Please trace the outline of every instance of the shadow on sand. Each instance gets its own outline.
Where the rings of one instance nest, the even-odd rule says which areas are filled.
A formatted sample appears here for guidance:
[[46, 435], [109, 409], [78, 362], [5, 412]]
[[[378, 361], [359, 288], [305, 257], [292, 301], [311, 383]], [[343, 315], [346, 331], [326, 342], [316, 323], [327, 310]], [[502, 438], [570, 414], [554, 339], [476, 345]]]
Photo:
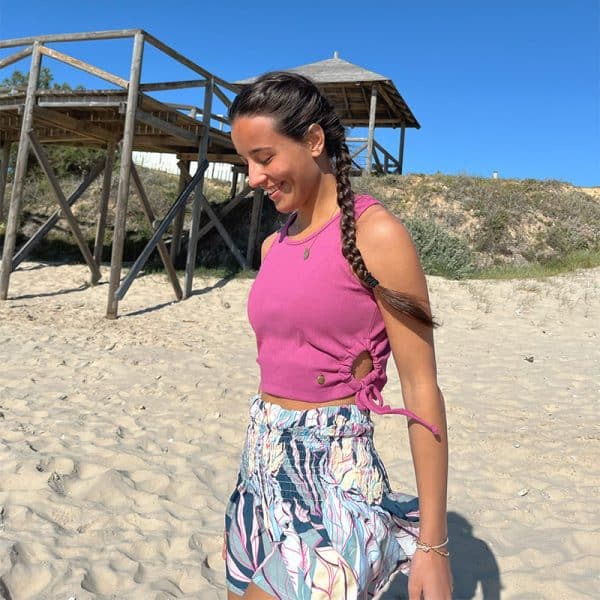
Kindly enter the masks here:
[[[468, 600], [477, 597], [487, 600], [499, 600], [501, 587], [500, 573], [496, 559], [486, 542], [473, 536], [471, 524], [460, 514], [453, 512], [448, 512], [448, 525], [450, 542], [449, 547], [454, 588], [452, 598], [456, 600]], [[381, 595], [380, 600], [408, 600], [407, 580], [406, 576], [398, 575], [385, 593]]]

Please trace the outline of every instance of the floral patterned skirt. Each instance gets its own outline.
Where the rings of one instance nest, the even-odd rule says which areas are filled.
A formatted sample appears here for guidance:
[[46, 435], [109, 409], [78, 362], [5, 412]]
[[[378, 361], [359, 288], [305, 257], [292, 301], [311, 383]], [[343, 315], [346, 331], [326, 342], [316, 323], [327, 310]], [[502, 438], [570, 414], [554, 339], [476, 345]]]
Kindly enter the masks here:
[[277, 405], [264, 402], [258, 394], [251, 399], [250, 418], [238, 481], [226, 508], [227, 557], [226, 561], [227, 585], [232, 592], [242, 595], [251, 581], [275, 598], [285, 600], [347, 600], [372, 598], [398, 569], [407, 573], [418, 533], [418, 500], [412, 496], [391, 492], [386, 471], [373, 445], [373, 425], [368, 412], [359, 410], [355, 405], [333, 406], [300, 411], [284, 409]]

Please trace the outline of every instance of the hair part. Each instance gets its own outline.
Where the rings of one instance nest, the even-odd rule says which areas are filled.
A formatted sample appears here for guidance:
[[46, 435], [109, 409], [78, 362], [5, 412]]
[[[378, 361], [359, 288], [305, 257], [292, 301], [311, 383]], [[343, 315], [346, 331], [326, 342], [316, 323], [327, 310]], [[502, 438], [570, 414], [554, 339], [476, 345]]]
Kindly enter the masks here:
[[260, 115], [273, 117], [277, 132], [298, 142], [305, 142], [311, 124], [317, 123], [322, 128], [325, 136], [325, 150], [335, 170], [337, 186], [337, 201], [341, 211], [341, 221], [342, 253], [359, 279], [385, 304], [392, 309], [430, 327], [437, 325], [430, 314], [421, 303], [411, 296], [382, 286], [370, 273], [356, 244], [356, 221], [354, 207], [354, 194], [351, 187], [350, 176], [352, 161], [345, 139], [345, 131], [340, 119], [327, 99], [309, 78], [295, 73], [275, 71], [264, 74], [251, 84], [244, 87], [234, 100], [229, 110], [230, 123], [240, 116], [248, 117]]

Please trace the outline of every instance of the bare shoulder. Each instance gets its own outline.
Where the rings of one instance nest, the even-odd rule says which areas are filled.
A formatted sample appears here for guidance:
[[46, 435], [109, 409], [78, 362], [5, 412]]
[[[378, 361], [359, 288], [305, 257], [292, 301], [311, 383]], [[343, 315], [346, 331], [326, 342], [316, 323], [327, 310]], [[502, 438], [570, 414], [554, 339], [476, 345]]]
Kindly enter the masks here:
[[277, 230], [266, 237], [263, 241], [261, 247], [261, 262], [263, 261], [278, 233]]
[[366, 210], [357, 222], [357, 245], [370, 272], [385, 286], [400, 291], [422, 297], [426, 296], [426, 289], [425, 280], [415, 246], [407, 229], [398, 218], [381, 205], [374, 205]]

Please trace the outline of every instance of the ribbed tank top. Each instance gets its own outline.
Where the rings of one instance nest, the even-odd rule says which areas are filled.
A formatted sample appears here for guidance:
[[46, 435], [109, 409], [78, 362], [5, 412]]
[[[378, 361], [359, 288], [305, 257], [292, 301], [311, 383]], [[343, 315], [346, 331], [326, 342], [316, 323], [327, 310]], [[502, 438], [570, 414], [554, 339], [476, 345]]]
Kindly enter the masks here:
[[[287, 231], [296, 217], [293, 213], [278, 233], [268, 250], [250, 291], [248, 303], [248, 317], [256, 336], [261, 390], [272, 395], [308, 402], [324, 402], [354, 395], [357, 407], [381, 414], [403, 414], [423, 424], [435, 433], [435, 429], [410, 411], [385, 405], [381, 393], [387, 380], [386, 367], [391, 351], [383, 319], [372, 290], [361, 283], [342, 254], [339, 212], [318, 230], [302, 239], [290, 238]], [[373, 369], [364, 378], [356, 379], [352, 373], [353, 362], [362, 351], [368, 351], [373, 362]], [[355, 213], [356, 221], [369, 208], [380, 203], [369, 195], [355, 196]], [[309, 248], [309, 257], [304, 259], [305, 248]]]

